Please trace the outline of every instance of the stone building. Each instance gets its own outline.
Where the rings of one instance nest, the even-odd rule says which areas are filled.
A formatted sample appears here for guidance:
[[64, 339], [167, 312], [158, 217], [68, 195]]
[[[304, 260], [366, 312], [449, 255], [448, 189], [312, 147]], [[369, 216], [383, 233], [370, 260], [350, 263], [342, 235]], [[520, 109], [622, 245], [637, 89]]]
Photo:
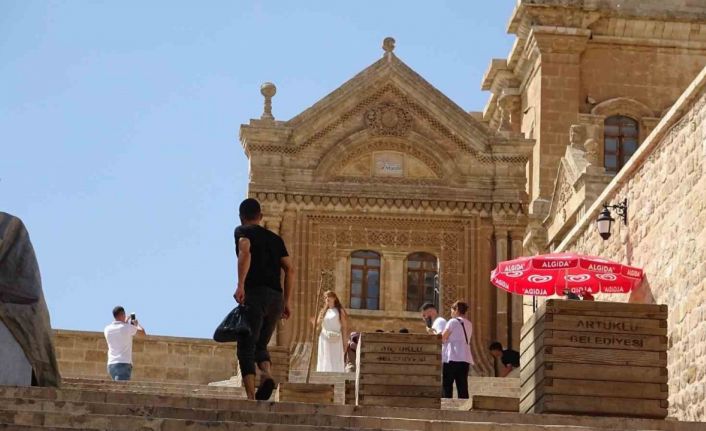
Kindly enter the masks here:
[[[422, 301], [434, 299], [434, 275], [438, 274], [442, 311], [457, 297], [471, 302], [475, 334], [474, 351], [480, 359], [476, 372], [492, 374], [492, 366], [482, 347], [492, 338], [516, 346], [523, 313], [521, 299], [499, 292], [488, 283], [488, 271], [499, 261], [518, 255], [557, 251], [569, 232], [586, 217], [601, 193], [612, 184], [706, 63], [706, 2], [687, 0], [519, 0], [507, 29], [517, 37], [507, 59], [492, 59], [481, 86], [491, 94], [483, 112], [467, 113], [441, 94], [394, 55], [394, 40], [385, 40], [383, 58], [307, 110], [289, 121], [275, 121], [270, 114], [274, 85], [262, 86], [266, 109], [261, 118], [241, 127], [241, 141], [252, 166], [249, 193], [265, 202], [268, 228], [281, 232], [291, 246], [300, 271], [297, 288], [297, 307], [303, 311], [297, 320], [280, 329], [278, 343], [306, 346], [312, 334], [306, 319], [313, 314], [318, 286], [335, 289], [352, 312], [355, 329], [421, 329], [415, 308]], [[524, 315], [532, 311], [530, 298], [525, 298]]]
[[310, 318], [321, 305], [317, 291], [333, 288], [351, 314], [353, 330], [398, 330], [404, 327], [418, 333], [424, 330], [418, 311], [423, 302], [437, 300], [446, 314], [453, 300], [464, 299], [471, 303], [479, 373], [488, 374], [492, 365], [483, 345], [495, 337], [517, 344], [522, 318], [520, 301], [501, 294], [487, 282], [496, 257], [502, 259], [521, 254], [521, 242], [526, 224], [525, 166], [533, 144], [518, 133], [491, 130], [425, 81], [393, 53], [394, 39], [384, 41], [383, 57], [307, 110], [287, 121], [273, 120], [270, 101], [276, 90], [273, 84], [262, 85], [266, 108], [261, 118], [241, 127], [240, 138], [250, 161], [249, 194], [263, 202], [266, 226], [284, 237], [299, 270], [294, 301], [297, 312], [294, 319], [279, 329], [278, 344], [302, 346], [311, 340]]
[[[706, 147], [704, 143], [706, 70], [706, 1], [680, 0], [658, 1], [559, 1], [519, 1], [508, 28], [518, 38], [507, 60], [493, 60], [482, 86], [493, 93], [482, 115], [491, 128], [518, 130], [536, 142], [527, 168], [528, 214], [528, 230], [524, 240], [525, 254], [566, 251], [598, 255], [645, 269], [646, 279], [631, 295], [603, 296], [604, 300], [668, 304], [671, 316], [668, 323], [670, 415], [683, 420], [704, 420], [706, 416], [706, 365], [703, 352], [706, 347], [706, 204]], [[603, 240], [594, 226], [604, 204], [613, 204], [627, 202], [626, 224], [616, 215], [610, 238]]]

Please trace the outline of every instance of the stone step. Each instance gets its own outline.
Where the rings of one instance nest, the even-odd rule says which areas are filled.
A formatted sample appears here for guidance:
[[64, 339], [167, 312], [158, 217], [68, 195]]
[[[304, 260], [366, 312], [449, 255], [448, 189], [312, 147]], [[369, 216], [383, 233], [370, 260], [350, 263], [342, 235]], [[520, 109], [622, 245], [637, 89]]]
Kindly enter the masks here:
[[193, 391], [220, 393], [242, 393], [242, 389], [229, 387], [212, 386], [203, 384], [164, 382], [138, 381], [118, 381], [94, 379], [77, 379], [71, 378], [62, 380], [62, 387], [80, 387], [84, 388], [103, 387], [119, 387], [123, 386], [133, 388], [143, 388], [147, 389], [154, 388], [171, 391], [182, 391], [186, 392]]
[[472, 397], [472, 410], [491, 410], [495, 411], [518, 412], [519, 410], [519, 398], [513, 397], [508, 397], [486, 396], [477, 395]]
[[183, 396], [97, 391], [87, 391], [76, 389], [65, 389], [0, 387], [0, 398], [11, 400], [16, 398], [79, 402], [118, 404], [126, 404], [134, 407], [153, 406], [195, 409], [234, 411], [252, 411], [278, 413], [291, 413], [309, 416], [362, 416], [372, 418], [385, 418], [406, 420], [437, 421], [446, 421], [466, 423], [485, 423], [527, 425], [583, 426], [599, 429], [652, 430], [673, 431], [703, 431], [703, 423], [667, 421], [629, 418], [615, 418], [557, 415], [534, 415], [487, 411], [464, 411], [377, 407], [372, 406], [360, 407], [341, 405], [321, 405], [294, 403], [253, 402], [245, 400], [212, 398], [195, 395]]
[[[90, 426], [100, 428], [105, 424], [110, 424], [110, 429], [132, 429], [136, 427], [153, 429], [157, 426], [161, 429], [190, 424], [190, 429], [200, 429], [204, 427], [223, 429], [230, 429], [232, 424], [270, 424], [276, 429], [280, 427], [295, 425], [302, 427], [297, 429], [336, 429], [424, 431], [428, 429], [450, 431], [483, 430], [501, 428], [510, 431], [550, 431], [556, 427], [549, 425], [537, 425], [500, 423], [492, 424], [492, 428], [486, 423], [378, 418], [362, 416], [342, 416], [244, 411], [228, 411], [156, 408], [146, 406], [136, 407], [125, 405], [86, 403], [69, 403], [18, 399], [14, 404], [4, 403], [0, 407], [0, 422], [24, 425], [36, 425], [67, 426], [79, 428]], [[598, 431], [601, 429], [585, 426], [572, 427], [572, 431]]]
[[143, 430], [166, 431], [178, 430], [195, 431], [239, 431], [243, 430], [252, 431], [301, 431], [356, 430], [362, 428], [335, 427], [301, 424], [260, 423], [248, 422], [205, 421], [164, 418], [158, 418], [139, 416], [99, 415], [89, 414], [76, 414], [45, 412], [11, 411], [0, 410], [0, 424], [12, 426], [28, 426], [42, 430], [59, 428], [88, 431], [93, 429], [123, 431]]

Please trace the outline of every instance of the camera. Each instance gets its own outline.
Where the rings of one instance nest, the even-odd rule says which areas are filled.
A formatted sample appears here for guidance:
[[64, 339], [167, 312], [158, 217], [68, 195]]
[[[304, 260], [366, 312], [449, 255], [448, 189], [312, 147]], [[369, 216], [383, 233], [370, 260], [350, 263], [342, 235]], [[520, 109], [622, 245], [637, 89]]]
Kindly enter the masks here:
[[130, 314], [130, 323], [134, 323], [136, 319], [136, 312], [135, 314], [134, 312]]

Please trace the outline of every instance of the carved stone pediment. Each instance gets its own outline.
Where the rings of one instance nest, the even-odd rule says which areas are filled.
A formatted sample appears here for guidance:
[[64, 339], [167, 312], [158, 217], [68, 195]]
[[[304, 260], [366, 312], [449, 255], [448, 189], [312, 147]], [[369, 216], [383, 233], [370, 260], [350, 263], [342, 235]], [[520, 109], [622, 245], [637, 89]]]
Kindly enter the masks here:
[[[374, 191], [386, 196], [407, 193], [421, 198], [425, 194], [436, 195], [447, 192], [465, 200], [520, 202], [525, 200], [525, 166], [532, 148], [532, 142], [519, 135], [510, 135], [491, 130], [432, 86], [390, 51], [386, 51], [383, 57], [306, 110], [288, 121], [252, 120], [240, 130], [241, 142], [250, 160], [251, 191], [270, 191], [296, 193], [372, 193], [371, 183], [383, 185]], [[275, 111], [277, 100], [270, 100]]]

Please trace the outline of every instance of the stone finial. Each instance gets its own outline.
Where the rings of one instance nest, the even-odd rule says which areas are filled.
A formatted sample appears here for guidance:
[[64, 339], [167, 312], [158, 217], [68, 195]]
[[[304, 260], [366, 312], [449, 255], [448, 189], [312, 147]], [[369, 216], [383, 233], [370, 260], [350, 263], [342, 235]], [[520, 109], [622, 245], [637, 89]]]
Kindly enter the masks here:
[[383, 44], [382, 47], [386, 54], [390, 54], [394, 51], [395, 47], [395, 39], [391, 37], [387, 37], [383, 40]]
[[271, 99], [276, 93], [276, 87], [273, 83], [269, 82], [265, 82], [260, 86], [260, 91], [264, 98], [264, 109], [261, 119], [266, 120], [264, 119], [274, 120], [272, 113], [272, 103]]

